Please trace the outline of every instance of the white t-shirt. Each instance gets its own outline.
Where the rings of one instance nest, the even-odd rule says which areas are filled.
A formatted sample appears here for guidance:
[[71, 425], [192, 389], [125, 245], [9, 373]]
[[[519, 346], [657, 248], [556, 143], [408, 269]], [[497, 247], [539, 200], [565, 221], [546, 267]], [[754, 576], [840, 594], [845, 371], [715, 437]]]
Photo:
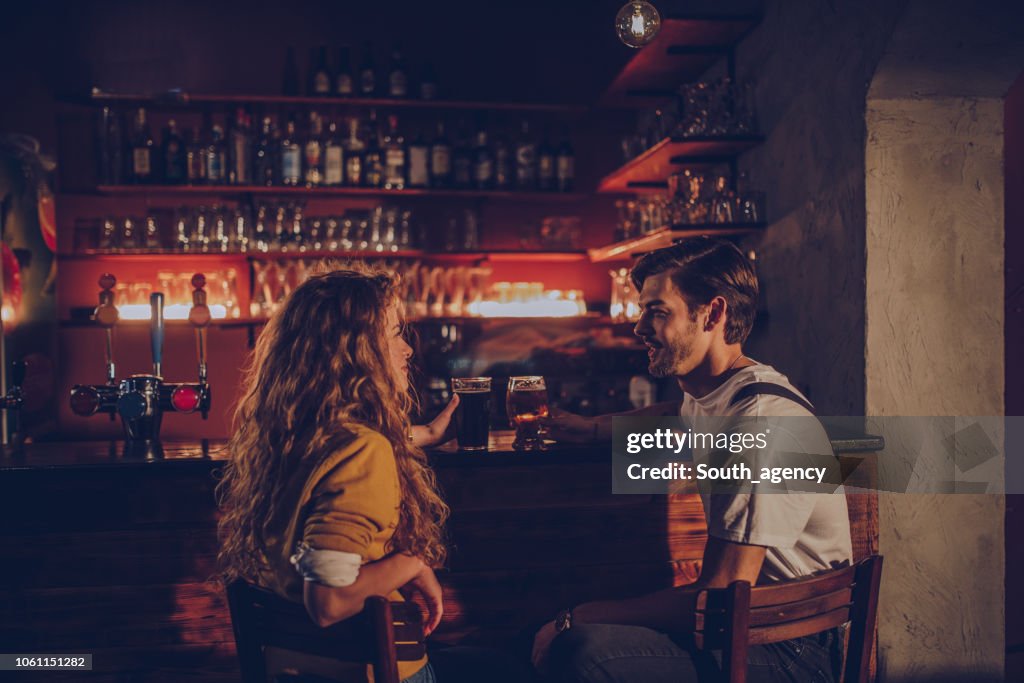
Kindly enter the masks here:
[[[758, 484], [753, 484], [746, 493], [701, 492], [709, 536], [740, 543], [765, 546], [767, 551], [758, 583], [769, 583], [795, 579], [852, 564], [852, 547], [846, 498], [841, 487], [836, 493], [757, 493]], [[742, 368], [715, 390], [700, 399], [686, 393], [679, 412], [684, 419], [716, 416], [740, 418], [769, 416], [810, 418], [812, 414], [801, 405], [787, 398], [762, 394], [747, 397], [730, 406], [732, 398], [741, 387], [753, 383], [768, 383], [780, 385], [802, 397], [783, 375], [770, 366], [758, 364]], [[800, 420], [799, 436], [788, 435], [796, 441], [798, 452], [831, 454], [832, 450], [826, 433], [817, 420]]]

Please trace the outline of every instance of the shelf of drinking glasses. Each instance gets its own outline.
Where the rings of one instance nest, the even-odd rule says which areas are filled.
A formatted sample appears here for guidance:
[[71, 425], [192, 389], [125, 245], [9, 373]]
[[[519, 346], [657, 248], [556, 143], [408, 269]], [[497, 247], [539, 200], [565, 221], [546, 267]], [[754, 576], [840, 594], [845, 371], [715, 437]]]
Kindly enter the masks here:
[[763, 135], [729, 135], [680, 138], [666, 138], [603, 178], [598, 187], [599, 193], [626, 193], [664, 191], [667, 187], [667, 177], [679, 166], [720, 164], [728, 161], [763, 142]]
[[309, 250], [226, 252], [189, 252], [166, 250], [138, 252], [115, 252], [103, 250], [86, 250], [76, 253], [59, 255], [62, 260], [75, 260], [129, 262], [162, 262], [168, 259], [205, 262], [211, 261], [242, 260], [326, 259], [333, 258], [341, 260], [356, 259], [415, 259], [435, 261], [464, 262], [488, 261], [495, 262], [516, 262], [525, 261], [566, 263], [587, 261], [587, 252], [582, 250], [553, 251], [545, 250], [495, 250], [436, 252], [409, 249], [393, 251], [359, 250]]
[[[582, 322], [604, 324], [614, 324], [610, 317], [597, 313], [588, 313], [583, 315], [551, 317], [543, 316], [532, 316], [528, 317], [516, 316], [420, 316], [408, 318], [407, 322], [415, 324], [424, 324], [431, 323], [452, 324], [512, 322], [526, 322], [549, 323], [558, 321], [563, 322]], [[267, 322], [267, 317], [252, 317], [248, 318], [226, 318], [213, 322], [222, 327], [237, 327], [260, 326]]]
[[[619, 324], [610, 317], [597, 313], [589, 313], [582, 315], [553, 317], [537, 316], [524, 317], [506, 316], [424, 316], [409, 318], [407, 322], [417, 324], [435, 323], [452, 324], [514, 322], [532, 322], [541, 323], [564, 322], [586, 322], [590, 324]], [[221, 328], [235, 328], [258, 327], [266, 324], [268, 318], [263, 316], [231, 318], [216, 318], [211, 321], [210, 326]], [[60, 328], [101, 328], [96, 322], [88, 318], [73, 317], [59, 321]], [[151, 324], [149, 320], [119, 320], [116, 325], [148, 330]], [[166, 326], [183, 327], [192, 325], [188, 320], [165, 319]]]
[[359, 108], [442, 110], [476, 110], [515, 111], [545, 113], [583, 113], [588, 107], [576, 104], [458, 100], [439, 99], [429, 100], [413, 98], [300, 96], [257, 94], [204, 94], [173, 90], [160, 93], [113, 93], [96, 90], [84, 98], [64, 98], [70, 102], [84, 104], [127, 106], [138, 106], [156, 109], [175, 109], [187, 107], [209, 105], [233, 105], [238, 106], [255, 105], [288, 108], [337, 106]]
[[598, 262], [628, 260], [633, 256], [673, 245], [676, 241], [697, 236], [733, 236], [757, 233], [765, 228], [765, 223], [746, 223], [738, 224], [731, 223], [727, 224], [678, 225], [659, 229], [650, 233], [587, 251], [592, 262]]
[[710, 16], [706, 17], [664, 17], [659, 32], [650, 44], [635, 52], [604, 93], [600, 101], [601, 107], [630, 108], [653, 106], [671, 96], [680, 85], [697, 79], [710, 67], [724, 56], [728, 56], [735, 45], [747, 35], [761, 20], [755, 16]]
[[569, 203], [584, 200], [589, 196], [581, 193], [502, 190], [424, 188], [391, 189], [347, 186], [329, 187], [237, 185], [102, 185], [97, 187], [97, 193], [115, 196], [162, 196], [177, 195], [222, 197], [255, 195], [321, 197], [420, 197], [498, 199], [537, 202]]
[[[266, 318], [243, 318], [215, 318], [210, 322], [210, 326], [218, 328], [245, 327], [255, 325], [261, 325], [266, 322]], [[94, 327], [98, 329], [103, 329], [92, 319], [74, 317], [69, 319], [64, 319], [59, 322], [59, 326], [63, 328], [89, 328]], [[116, 327], [125, 327], [131, 329], [149, 329], [151, 324], [149, 319], [121, 319], [116, 323]], [[168, 319], [164, 318], [165, 325], [175, 327], [190, 327], [191, 323], [187, 320], [181, 319]]]

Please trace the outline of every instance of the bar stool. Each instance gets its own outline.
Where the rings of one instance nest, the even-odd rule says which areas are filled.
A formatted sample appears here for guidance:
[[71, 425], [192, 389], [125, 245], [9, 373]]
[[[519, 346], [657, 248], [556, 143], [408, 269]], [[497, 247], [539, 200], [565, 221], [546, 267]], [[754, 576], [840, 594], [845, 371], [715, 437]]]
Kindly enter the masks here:
[[722, 650], [723, 680], [729, 683], [746, 683], [748, 647], [812, 635], [850, 622], [843, 677], [844, 683], [867, 683], [870, 658], [874, 637], [879, 589], [883, 557], [873, 555], [850, 567], [796, 581], [752, 588], [747, 581], [736, 581], [727, 588], [703, 590], [697, 597], [695, 641], [697, 648], [705, 650]]
[[[243, 683], [267, 683], [267, 673], [263, 648], [270, 646], [307, 654], [330, 658], [341, 662], [372, 665], [375, 683], [399, 683], [397, 661], [416, 661], [425, 655], [422, 615], [415, 603], [391, 602], [380, 596], [367, 597], [363, 613], [323, 629], [313, 622], [302, 604], [295, 603], [238, 578], [226, 588]], [[277, 676], [278, 683], [318, 683], [327, 679], [305, 675]]]

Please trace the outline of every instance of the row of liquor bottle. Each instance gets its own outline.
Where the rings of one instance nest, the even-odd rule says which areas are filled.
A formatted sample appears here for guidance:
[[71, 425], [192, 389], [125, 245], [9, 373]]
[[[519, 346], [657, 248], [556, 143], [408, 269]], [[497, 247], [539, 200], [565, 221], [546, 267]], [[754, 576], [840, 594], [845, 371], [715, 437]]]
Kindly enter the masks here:
[[365, 120], [348, 116], [341, 124], [312, 110], [302, 127], [293, 114], [282, 125], [272, 116], [262, 116], [257, 128], [248, 109], [239, 107], [227, 130], [220, 124], [207, 124], [202, 134], [180, 129], [173, 118], [163, 130], [159, 145], [152, 135], [145, 108], [137, 108], [132, 117], [130, 133], [123, 137], [118, 111], [105, 106], [99, 113], [99, 184], [138, 183], [331, 187], [345, 186], [389, 189], [430, 188], [572, 192], [575, 181], [575, 154], [566, 129], [559, 145], [553, 145], [546, 134], [539, 145], [526, 120], [522, 124], [520, 138], [513, 143], [499, 135], [492, 138], [482, 123], [471, 139], [460, 124], [453, 143], [442, 120], [429, 141], [422, 128], [407, 140], [395, 115], [388, 116], [387, 126], [381, 127], [373, 110]]
[[[311, 49], [305, 88], [306, 95], [327, 97], [406, 98], [417, 96], [421, 99], [432, 100], [438, 96], [438, 80], [430, 62], [423, 63], [415, 90], [400, 46], [396, 45], [391, 52], [390, 64], [386, 70], [377, 68], [371, 43], [363, 47], [361, 63], [354, 69], [350, 48], [346, 46], [338, 48], [336, 61], [330, 63], [327, 46]], [[289, 46], [285, 62], [282, 91], [284, 95], [295, 96], [302, 94], [298, 65], [294, 48]]]

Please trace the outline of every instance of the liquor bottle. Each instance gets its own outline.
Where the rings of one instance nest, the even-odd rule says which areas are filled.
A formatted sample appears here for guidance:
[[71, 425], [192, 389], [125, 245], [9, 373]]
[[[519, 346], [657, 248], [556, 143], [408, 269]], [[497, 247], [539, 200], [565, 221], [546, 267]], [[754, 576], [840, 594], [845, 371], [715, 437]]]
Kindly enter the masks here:
[[164, 182], [168, 184], [180, 184], [185, 182], [187, 174], [186, 167], [186, 152], [184, 140], [178, 132], [175, 119], [170, 119], [163, 135], [162, 147], [163, 173]]
[[445, 127], [443, 122], [439, 122], [437, 135], [430, 147], [430, 170], [431, 186], [437, 188], [451, 187], [452, 182], [452, 148], [445, 134]]
[[337, 126], [335, 122], [331, 121], [328, 127], [328, 134], [324, 146], [324, 184], [330, 186], [338, 186], [342, 184], [344, 177], [344, 158], [342, 144], [338, 137]]
[[132, 152], [131, 156], [130, 179], [136, 183], [148, 183], [154, 181], [153, 153], [154, 142], [150, 133], [146, 117], [146, 112], [144, 108], [139, 108], [135, 114], [131, 148]]
[[311, 110], [308, 136], [303, 147], [303, 155], [304, 181], [307, 187], [314, 187], [322, 184], [324, 175], [323, 134], [322, 119], [317, 112]]
[[418, 131], [416, 137], [408, 146], [408, 186], [414, 188], [425, 188], [430, 186], [430, 146], [423, 140], [422, 131]]
[[202, 184], [205, 180], [205, 148], [201, 145], [198, 133], [188, 129], [186, 133], [186, 149], [185, 153], [186, 161], [186, 181], [189, 185]]
[[338, 53], [338, 69], [335, 82], [335, 91], [336, 95], [344, 97], [350, 97], [354, 95], [354, 84], [350, 61], [350, 52], [349, 48], [344, 46], [339, 48]]
[[536, 189], [537, 181], [537, 151], [536, 144], [530, 134], [528, 121], [523, 121], [521, 129], [521, 136], [516, 146], [515, 162], [516, 166], [516, 185], [519, 190], [528, 191]]
[[433, 100], [437, 98], [438, 92], [438, 85], [436, 75], [432, 63], [427, 62], [424, 67], [420, 83], [419, 90], [420, 98], [424, 100]]
[[476, 141], [476, 147], [473, 153], [473, 183], [477, 189], [490, 189], [494, 182], [494, 157], [488, 145], [487, 132], [482, 128], [477, 132]]
[[390, 97], [403, 98], [407, 96], [408, 90], [408, 76], [404, 66], [402, 54], [400, 49], [397, 45], [393, 50], [391, 68], [389, 73], [388, 86], [388, 93]]
[[205, 179], [207, 184], [216, 185], [224, 184], [226, 169], [226, 148], [223, 127], [217, 124], [211, 127], [210, 141], [206, 148], [205, 157]]
[[507, 190], [511, 188], [513, 183], [513, 166], [512, 153], [506, 139], [502, 136], [497, 136], [494, 143], [494, 185], [496, 189]]
[[537, 186], [540, 191], [551, 191], [555, 189], [556, 181], [556, 150], [550, 145], [546, 135], [537, 152]]
[[405, 144], [405, 140], [398, 130], [397, 116], [391, 114], [388, 118], [388, 129], [383, 141], [384, 159], [384, 189], [404, 189], [407, 164]]
[[301, 150], [297, 140], [295, 121], [291, 116], [287, 123], [280, 145], [280, 162], [281, 166], [280, 177], [282, 184], [290, 186], [295, 186], [299, 184], [301, 179]]
[[236, 111], [235, 120], [230, 132], [228, 175], [227, 179], [230, 184], [248, 185], [252, 184], [252, 136], [250, 128], [250, 117], [244, 108], [239, 107]]
[[308, 84], [308, 94], [315, 96], [327, 96], [331, 95], [332, 78], [328, 68], [327, 57], [327, 47], [322, 45], [319, 49], [311, 50], [310, 68]]
[[275, 182], [275, 143], [272, 117], [263, 116], [259, 137], [254, 147], [254, 162], [253, 181], [255, 185], [272, 186]]
[[345, 167], [344, 181], [347, 186], [360, 186], [363, 182], [363, 166], [365, 150], [365, 144], [359, 137], [360, 122], [357, 118], [353, 117], [348, 120], [349, 136], [343, 144]]
[[284, 68], [282, 91], [285, 96], [299, 96], [299, 72], [295, 56], [295, 51], [294, 47], [288, 46]]
[[372, 46], [368, 43], [364, 49], [364, 54], [363, 61], [359, 70], [359, 95], [366, 97], [373, 97], [376, 93], [376, 74], [372, 50]]
[[363, 185], [372, 188], [377, 188], [383, 186], [384, 174], [384, 163], [383, 152], [380, 145], [379, 127], [376, 118], [376, 112], [371, 110], [365, 137], [366, 141], [366, 150], [364, 154], [363, 169]]
[[456, 188], [465, 189], [472, 187], [473, 183], [473, 151], [465, 134], [464, 126], [460, 124], [455, 147], [453, 153], [453, 184]]
[[123, 145], [121, 121], [117, 112], [110, 107], [102, 107], [97, 122], [98, 179], [100, 184], [109, 185], [117, 185], [121, 183], [124, 170], [122, 151]]
[[561, 192], [572, 192], [575, 181], [575, 157], [573, 148], [570, 143], [568, 130], [563, 134], [563, 139], [558, 149], [556, 159], [556, 182], [557, 190]]

